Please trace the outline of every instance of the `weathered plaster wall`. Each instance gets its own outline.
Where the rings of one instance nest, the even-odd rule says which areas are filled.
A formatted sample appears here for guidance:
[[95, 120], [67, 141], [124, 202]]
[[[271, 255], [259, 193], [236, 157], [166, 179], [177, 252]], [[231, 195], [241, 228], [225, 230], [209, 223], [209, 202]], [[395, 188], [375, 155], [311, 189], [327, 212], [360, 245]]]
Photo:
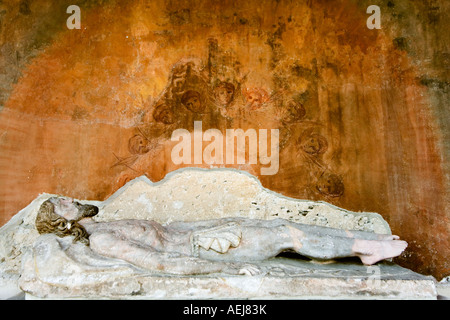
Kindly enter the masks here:
[[[202, 120], [203, 131], [209, 128], [280, 129], [280, 163], [277, 175], [260, 175], [262, 164], [222, 165], [242, 169], [258, 176], [265, 187], [293, 197], [327, 201], [350, 210], [378, 212], [389, 222], [393, 231], [409, 242], [408, 250], [397, 262], [416, 271], [441, 277], [450, 274], [448, 258], [450, 245], [448, 189], [449, 151], [448, 66], [449, 62], [448, 3], [444, 1], [219, 1], [58, 1], [57, 5], [49, 1], [21, 1], [0, 3], [0, 38], [1, 54], [0, 102], [3, 107], [0, 118], [0, 225], [42, 192], [58, 193], [79, 198], [104, 200], [128, 180], [144, 174], [155, 182], [181, 166], [173, 163], [171, 133], [178, 128], [193, 129], [194, 120]], [[78, 4], [82, 11], [81, 30], [67, 30], [65, 9], [72, 4]], [[381, 6], [382, 30], [366, 29], [366, 9], [371, 3]], [[200, 104], [190, 110], [186, 99], [188, 91], [196, 92]], [[209, 167], [205, 162], [196, 166]]]

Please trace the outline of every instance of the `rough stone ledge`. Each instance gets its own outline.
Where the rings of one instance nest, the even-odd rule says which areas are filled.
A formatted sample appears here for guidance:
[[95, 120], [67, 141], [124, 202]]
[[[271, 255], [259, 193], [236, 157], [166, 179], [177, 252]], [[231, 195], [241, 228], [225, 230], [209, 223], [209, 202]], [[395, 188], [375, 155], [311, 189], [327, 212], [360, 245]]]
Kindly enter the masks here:
[[436, 299], [437, 295], [434, 278], [426, 277], [394, 264], [387, 262], [368, 267], [351, 262], [334, 263], [324, 265], [297, 259], [276, 258], [264, 263], [271, 271], [265, 275], [253, 276], [236, 276], [220, 275], [196, 276], [174, 276], [151, 274], [140, 274], [124, 277], [117, 277], [105, 281], [89, 283], [79, 287], [69, 281], [64, 284], [60, 283], [57, 285], [42, 281], [35, 275], [22, 282], [21, 286], [26, 292], [26, 299], [362, 299], [414, 299], [421, 300]]
[[171, 172], [162, 180], [154, 183], [145, 176], [141, 176], [129, 182], [100, 204], [100, 211], [94, 220], [101, 221], [107, 221], [125, 219], [152, 219], [162, 223], [181, 220], [186, 221], [204, 220], [238, 216], [256, 219], [270, 219], [281, 218], [295, 222], [342, 229], [358, 230], [383, 234], [390, 234], [391, 230], [387, 222], [378, 213], [370, 212], [355, 212], [343, 209], [326, 202], [297, 199], [285, 196], [263, 187], [258, 178], [244, 171], [228, 168], [205, 169], [188, 167]]

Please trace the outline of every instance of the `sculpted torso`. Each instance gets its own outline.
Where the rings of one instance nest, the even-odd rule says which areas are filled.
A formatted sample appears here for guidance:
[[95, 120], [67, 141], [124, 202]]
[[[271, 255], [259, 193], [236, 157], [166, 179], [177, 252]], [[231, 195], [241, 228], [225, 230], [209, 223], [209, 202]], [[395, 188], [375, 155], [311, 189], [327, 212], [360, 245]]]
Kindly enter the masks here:
[[[128, 248], [128, 242], [142, 246], [149, 250], [157, 252], [163, 252], [219, 261], [255, 261], [267, 259], [292, 246], [290, 242], [291, 238], [283, 231], [288, 227], [285, 220], [262, 221], [243, 218], [226, 218], [226, 219], [191, 222], [174, 222], [164, 226], [154, 221], [136, 220], [125, 220], [100, 223], [84, 220], [82, 224], [90, 235], [90, 247], [97, 251], [101, 251], [114, 245], [116, 252], [120, 249], [123, 253]], [[119, 242], [127, 245], [119, 247]], [[294, 229], [289, 233], [295, 233]], [[298, 229], [296, 233], [302, 233]]]
[[187, 232], [168, 232], [166, 228], [159, 224], [153, 221], [139, 220], [123, 220], [117, 221], [99, 223], [85, 222], [83, 224], [90, 236], [91, 247], [92, 245], [92, 241], [96, 239], [96, 236], [107, 233], [112, 235], [118, 239], [131, 241], [151, 248], [156, 251], [171, 251], [185, 254], [189, 254], [189, 240], [190, 234]]

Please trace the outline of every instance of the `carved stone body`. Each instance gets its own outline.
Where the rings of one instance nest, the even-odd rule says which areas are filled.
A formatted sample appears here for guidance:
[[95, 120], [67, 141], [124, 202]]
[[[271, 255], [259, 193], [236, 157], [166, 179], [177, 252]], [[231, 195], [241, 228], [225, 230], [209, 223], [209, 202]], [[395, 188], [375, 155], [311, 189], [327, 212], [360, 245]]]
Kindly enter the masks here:
[[[289, 250], [313, 259], [326, 260], [345, 257], [358, 256], [364, 264], [372, 264], [378, 261], [399, 255], [406, 247], [406, 242], [398, 240], [396, 236], [371, 233], [359, 231], [349, 231], [324, 227], [299, 224], [282, 219], [268, 220], [260, 220], [244, 218], [228, 218], [190, 222], [174, 222], [163, 226], [155, 221], [137, 220], [123, 220], [108, 222], [96, 222], [89, 218], [98, 213], [97, 207], [90, 205], [82, 205], [70, 199], [53, 197], [43, 203], [36, 219], [36, 228], [42, 233], [55, 233], [62, 236], [71, 235], [71, 230], [75, 230], [74, 235], [89, 244], [93, 251], [106, 257], [122, 259], [139, 267], [160, 272], [179, 274], [204, 274], [220, 272], [231, 274], [255, 274], [261, 271], [258, 267], [245, 265], [246, 263], [265, 260], [277, 256], [280, 252]], [[55, 224], [55, 214], [59, 218]]]

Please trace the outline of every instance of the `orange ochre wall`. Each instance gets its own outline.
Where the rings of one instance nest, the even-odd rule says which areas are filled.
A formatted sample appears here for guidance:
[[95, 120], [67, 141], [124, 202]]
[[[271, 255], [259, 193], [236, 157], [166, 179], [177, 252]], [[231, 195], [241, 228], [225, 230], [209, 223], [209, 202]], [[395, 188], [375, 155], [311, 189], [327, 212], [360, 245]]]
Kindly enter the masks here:
[[[82, 199], [104, 200], [128, 181], [145, 174], [153, 181], [161, 180], [166, 174], [184, 166], [211, 167], [208, 163], [175, 165], [171, 155], [175, 142], [170, 140], [173, 130], [182, 128], [193, 132], [194, 121], [202, 121], [202, 130], [217, 129], [225, 134], [226, 129], [279, 129], [279, 170], [274, 175], [261, 175], [262, 164], [216, 164], [215, 167], [231, 167], [247, 171], [259, 177], [265, 187], [290, 197], [326, 201], [349, 210], [378, 212], [387, 220], [393, 231], [410, 244], [396, 262], [413, 270], [440, 278], [450, 274], [449, 251], [448, 151], [449, 113], [446, 103], [448, 96], [448, 35], [443, 35], [449, 5], [444, 1], [425, 1], [421, 4], [404, 1], [238, 1], [137, 1], [60, 1], [54, 6], [51, 1], [20, 1], [0, 4], [4, 19], [0, 26], [2, 55], [0, 130], [0, 226], [42, 192], [55, 193]], [[382, 29], [368, 29], [366, 9], [372, 3], [381, 7]], [[81, 8], [81, 29], [68, 29], [66, 8], [73, 3]]]

